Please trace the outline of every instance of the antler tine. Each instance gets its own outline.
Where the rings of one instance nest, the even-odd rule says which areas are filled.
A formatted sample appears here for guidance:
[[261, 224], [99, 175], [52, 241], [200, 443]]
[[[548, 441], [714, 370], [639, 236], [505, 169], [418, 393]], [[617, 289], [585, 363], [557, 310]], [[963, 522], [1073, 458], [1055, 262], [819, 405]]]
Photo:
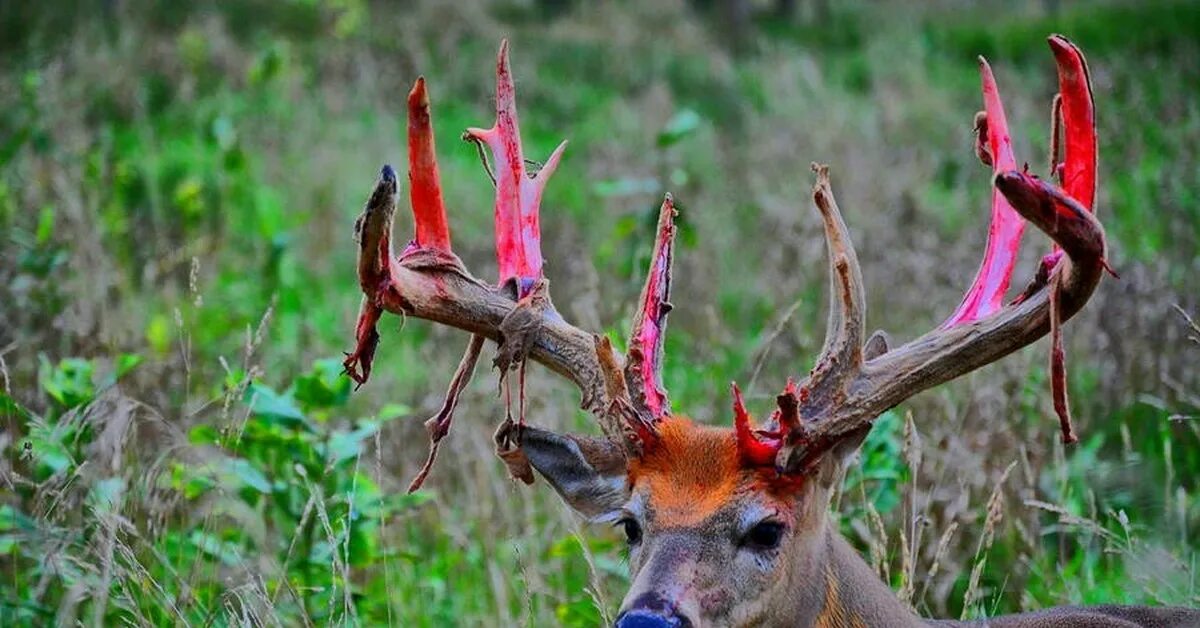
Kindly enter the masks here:
[[[999, 190], [993, 188], [991, 200], [991, 220], [983, 258], [974, 280], [955, 312], [941, 325], [946, 328], [986, 316], [1001, 308], [1015, 268], [1025, 222]], [[975, 126], [981, 159], [993, 168], [993, 175], [1017, 168], [1005, 114], [993, 72], [985, 59], [980, 56], [979, 61], [986, 110], [977, 115]]]
[[857, 373], [862, 361], [862, 349], [865, 320], [865, 292], [857, 257], [831, 188], [828, 166], [813, 163], [811, 167], [817, 178], [813, 191], [813, 198], [822, 218], [828, 252], [830, 276], [830, 301], [826, 335], [822, 351], [804, 387], [807, 391], [801, 406], [801, 415], [812, 416], [815, 408], [829, 403], [846, 379]]
[[[1081, 51], [1071, 42], [1061, 35], [1054, 35], [1047, 39], [1057, 62], [1061, 100], [1061, 108], [1065, 131], [1065, 150], [1066, 162], [1062, 168], [1061, 184], [1064, 191], [1084, 207], [1092, 211], [1095, 205], [1096, 179], [1098, 156], [1094, 109], [1094, 101], [1087, 62]], [[1051, 165], [1058, 171], [1058, 164]]]
[[674, 218], [677, 214], [672, 198], [668, 193], [660, 207], [655, 245], [630, 337], [626, 363], [626, 379], [630, 382], [632, 399], [644, 409], [652, 422], [670, 414], [670, 404], [662, 384], [663, 358], [667, 317], [673, 306], [669, 301], [675, 236]]
[[466, 137], [487, 145], [492, 155], [496, 173], [496, 188], [494, 212], [496, 245], [501, 284], [515, 278], [519, 285], [518, 296], [524, 296], [542, 275], [543, 260], [540, 248], [540, 229], [539, 208], [545, 185], [557, 167], [566, 146], [565, 140], [552, 153], [538, 173], [532, 177], [527, 175], [520, 137], [513, 79], [509, 59], [507, 40], [503, 40], [498, 51], [496, 70], [496, 122], [491, 129], [467, 128]]
[[424, 77], [418, 77], [408, 97], [408, 140], [410, 199], [415, 223], [415, 238], [413, 245], [420, 247], [429, 247], [445, 251], [451, 251], [450, 235], [441, 190], [430, 110], [430, 103]]
[[379, 338], [376, 326], [383, 310], [375, 296], [379, 291], [387, 289], [392, 272], [391, 265], [394, 258], [391, 239], [395, 208], [395, 197], [398, 186], [395, 173], [390, 165], [384, 165], [381, 169], [379, 178], [367, 203], [367, 209], [355, 221], [355, 239], [359, 246], [357, 269], [360, 286], [364, 293], [357, 321], [355, 334], [356, 346], [353, 352], [349, 353], [343, 363], [345, 371], [359, 387], [369, 379]]
[[[1002, 299], [1011, 269], [990, 271], [987, 257], [972, 290], [980, 296], [969, 305], [966, 299], [954, 317], [942, 326], [898, 348], [867, 359], [852, 379], [837, 389], [842, 396], [838, 403], [816, 414], [804, 413], [804, 429], [788, 438], [777, 456], [777, 465], [788, 470], [805, 469], [833, 443], [871, 423], [875, 417], [909, 397], [1004, 357], [1050, 333], [1055, 334], [1051, 358], [1055, 404], [1066, 443], [1075, 440], [1066, 406], [1065, 379], [1060, 331], [1062, 322], [1075, 315], [1093, 293], [1107, 267], [1105, 235], [1102, 226], [1091, 213], [1086, 202], [1094, 198], [1095, 170], [1095, 137], [1090, 85], [1081, 53], [1063, 37], [1049, 39], [1060, 69], [1062, 107], [1068, 146], [1063, 178], [1070, 191], [1018, 170], [1007, 152], [1007, 132], [990, 68], [981, 60], [987, 113], [979, 125], [988, 145], [985, 162], [991, 162], [996, 172], [993, 181], [997, 197], [1048, 235], [1064, 254], [1043, 265], [1034, 281], [1016, 301], [988, 313], [987, 303]], [[996, 236], [997, 231], [1016, 224], [993, 201], [993, 221], [989, 248], [1015, 246], [1013, 234]]]

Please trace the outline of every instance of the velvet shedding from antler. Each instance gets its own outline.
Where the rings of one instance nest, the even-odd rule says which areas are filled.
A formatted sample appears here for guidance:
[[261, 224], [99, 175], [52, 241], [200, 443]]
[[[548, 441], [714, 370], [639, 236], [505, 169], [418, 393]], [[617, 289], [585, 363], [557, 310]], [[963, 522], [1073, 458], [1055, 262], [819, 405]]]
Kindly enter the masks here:
[[[439, 411], [425, 423], [431, 440], [428, 458], [408, 490], [420, 488], [434, 464], [440, 441], [448, 434], [459, 398], [469, 382], [486, 339], [499, 346], [494, 364], [501, 372], [501, 382], [507, 399], [507, 372], [518, 368], [523, 386], [526, 359], [541, 363], [575, 383], [582, 393], [581, 406], [596, 415], [604, 433], [626, 440], [632, 453], [654, 437], [654, 424], [669, 414], [671, 408], [662, 385], [663, 335], [671, 306], [669, 300], [676, 211], [669, 195], [661, 207], [651, 263], [626, 356], [615, 355], [607, 339], [568, 324], [553, 306], [543, 268], [539, 213], [544, 187], [560, 161], [567, 142], [561, 143], [537, 173], [527, 173], [522, 151], [507, 41], [501, 44], [496, 63], [496, 124], [490, 129], [469, 128], [464, 137], [489, 147], [494, 165], [496, 250], [499, 279], [494, 285], [475, 278], [453, 251], [436, 158], [429, 96], [424, 78], [418, 78], [408, 98], [408, 138], [410, 198], [415, 235], [398, 257], [390, 244], [399, 184], [394, 170], [385, 164], [356, 226], [359, 283], [364, 296], [355, 333], [356, 346], [343, 363], [348, 374], [361, 387], [369, 378], [379, 339], [378, 322], [385, 311], [429, 320], [467, 331], [472, 335]], [[525, 395], [522, 386], [520, 421], [508, 416], [496, 434], [497, 450], [515, 477], [531, 482], [532, 476], [518, 450]]]
[[[975, 116], [976, 152], [992, 173], [991, 220], [982, 263], [958, 308], [941, 326], [893, 350], [881, 332], [865, 337], [866, 297], [860, 268], [849, 233], [833, 193], [829, 168], [814, 164], [813, 198], [822, 220], [829, 257], [830, 309], [822, 351], [805, 379], [788, 381], [766, 423], [756, 425], [738, 388], [733, 384], [734, 437], [744, 465], [802, 474], [842, 439], [863, 434], [878, 415], [917, 393], [980, 367], [1050, 334], [1052, 391], [1064, 441], [1074, 441], [1066, 396], [1062, 326], [1089, 298], [1107, 267], [1104, 230], [1093, 215], [1096, 180], [1095, 114], [1086, 63], [1078, 48], [1057, 34], [1049, 40], [1059, 70], [1059, 93], [1052, 106], [1051, 177], [1043, 180], [1018, 167], [996, 81], [988, 62], [980, 60], [985, 110]], [[359, 386], [368, 380], [379, 340], [377, 325], [383, 311], [425, 319], [472, 334], [440, 410], [426, 423], [431, 439], [430, 455], [409, 490], [417, 489], [427, 476], [486, 341], [494, 342], [503, 395], [510, 399], [508, 373], [519, 371], [519, 420], [508, 414], [495, 434], [496, 449], [513, 477], [529, 482], [534, 476], [520, 446], [524, 417], [524, 373], [530, 359], [569, 379], [581, 390], [581, 406], [594, 415], [604, 435], [623, 444], [627, 457], [639, 457], [658, 442], [657, 425], [671, 419], [672, 409], [662, 379], [677, 213], [669, 194], [659, 209], [654, 246], [624, 355], [617, 352], [610, 337], [582, 330], [565, 321], [553, 305], [541, 250], [540, 205], [548, 180], [560, 163], [566, 141], [558, 146], [539, 170], [528, 173], [521, 144], [508, 45], [503, 42], [496, 61], [496, 123], [489, 129], [470, 128], [463, 136], [491, 153], [485, 164], [495, 186], [494, 223], [499, 275], [495, 284], [476, 279], [453, 251], [436, 161], [429, 97], [424, 80], [419, 78], [408, 98], [409, 184], [415, 235], [398, 257], [390, 244], [399, 184], [394, 170], [385, 165], [356, 225], [359, 282], [364, 294], [356, 329], [356, 349], [345, 359], [346, 370]], [[1032, 281], [1014, 300], [1004, 304], [1027, 220], [1051, 238], [1056, 248], [1044, 258]]]
[[[976, 151], [984, 164], [992, 168], [994, 185], [989, 232], [982, 263], [960, 306], [939, 328], [892, 351], [882, 345], [865, 356], [861, 342], [865, 309], [857, 263], [829, 184], [827, 169], [818, 165], [814, 199], [824, 221], [831, 266], [830, 318], [825, 344], [816, 364], [794, 394], [779, 395], [776, 416], [790, 413], [795, 402], [797, 422], [761, 430], [753, 429], [740, 395], [734, 387], [735, 433], [746, 464], [771, 465], [782, 471], [804, 471], [841, 438], [869, 426], [876, 416], [908, 397], [998, 359], [1048, 333], [1052, 336], [1050, 366], [1053, 402], [1065, 444], [1076, 441], [1066, 396], [1062, 323], [1082, 307], [1107, 268], [1104, 229], [1089, 211], [1095, 199], [1096, 141], [1092, 93], [1085, 60], [1078, 48], [1061, 35], [1048, 38], [1059, 70], [1060, 94], [1056, 97], [1054, 133], [1062, 126], [1065, 139], [1065, 159], [1061, 166], [1053, 156], [1052, 172], [1061, 187], [1018, 169], [998, 88], [990, 66], [980, 58], [985, 110], [976, 116]], [[1026, 220], [1038, 227], [1063, 251], [1046, 256], [1031, 285], [1009, 305], [1004, 305]]]
[[527, 174], [518, 124], [514, 84], [509, 59], [508, 44], [506, 40], [501, 44], [496, 67], [496, 122], [490, 129], [468, 128], [465, 136], [487, 146], [492, 154], [496, 189], [494, 211], [496, 251], [499, 264], [500, 283], [516, 279], [519, 296], [525, 296], [542, 276], [543, 261], [540, 244], [540, 228], [539, 207], [546, 184], [556, 169], [566, 147], [567, 141], [561, 142], [536, 174]]

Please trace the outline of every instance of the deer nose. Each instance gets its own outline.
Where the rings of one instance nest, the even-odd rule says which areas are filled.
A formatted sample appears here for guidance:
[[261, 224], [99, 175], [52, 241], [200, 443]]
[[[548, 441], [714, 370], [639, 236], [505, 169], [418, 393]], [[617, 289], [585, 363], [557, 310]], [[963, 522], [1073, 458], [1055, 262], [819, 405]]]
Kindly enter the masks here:
[[655, 611], [640, 609], [635, 609], [622, 614], [616, 621], [615, 628], [691, 628], [692, 624], [687, 618], [674, 615], [665, 615]]
[[618, 616], [614, 628], [692, 628], [692, 623], [687, 617], [676, 614], [674, 605], [656, 593], [648, 593], [639, 597], [631, 604], [629, 608]]

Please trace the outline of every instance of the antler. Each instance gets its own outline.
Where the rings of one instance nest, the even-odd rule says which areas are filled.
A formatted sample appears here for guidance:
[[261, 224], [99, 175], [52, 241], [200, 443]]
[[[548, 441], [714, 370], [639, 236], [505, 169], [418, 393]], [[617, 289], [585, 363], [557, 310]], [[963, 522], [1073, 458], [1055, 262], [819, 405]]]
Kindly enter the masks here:
[[[825, 345], [812, 371], [796, 390], [791, 384], [780, 397], [774, 421], [762, 430], [749, 429], [749, 419], [735, 390], [739, 445], [748, 463], [772, 462], [782, 470], [805, 470], [838, 440], [865, 429], [881, 413], [917, 393], [984, 366], [1052, 332], [1051, 370], [1056, 411], [1060, 418], [1064, 443], [1075, 441], [1065, 397], [1065, 370], [1061, 339], [1061, 323], [1076, 313], [1092, 294], [1107, 267], [1104, 231], [1090, 211], [1095, 196], [1096, 142], [1091, 89], [1082, 52], [1062, 36], [1052, 36], [1049, 41], [1059, 68], [1062, 123], [1066, 140], [1065, 165], [1051, 164], [1063, 188], [1016, 169], [1004, 113], [989, 65], [980, 58], [986, 112], [977, 115], [977, 149], [983, 162], [993, 168], [992, 220], [983, 263], [962, 304], [942, 326], [892, 351], [875, 336], [863, 347], [865, 305], [862, 282], [850, 240], [833, 196], [826, 167], [814, 166], [818, 176], [813, 195], [824, 222], [831, 263], [831, 311]], [[1065, 255], [1048, 255], [1029, 287], [1012, 303], [1002, 305], [1015, 262], [1024, 220], [1029, 220], [1052, 239]]]
[[[359, 283], [365, 294], [356, 327], [356, 349], [344, 360], [347, 373], [360, 385], [368, 380], [379, 337], [376, 325], [383, 311], [425, 319], [474, 334], [439, 412], [427, 423], [432, 441], [429, 460], [409, 489], [419, 487], [433, 462], [439, 441], [448, 433], [457, 398], [468, 381], [485, 338], [500, 346], [494, 363], [504, 374], [532, 359], [571, 381], [581, 390], [581, 407], [595, 415], [604, 433], [636, 449], [654, 436], [654, 424], [670, 411], [661, 383], [662, 337], [668, 311], [675, 211], [669, 195], [662, 205], [654, 253], [626, 358], [616, 355], [608, 339], [568, 324], [553, 306], [544, 274], [540, 242], [539, 209], [542, 193], [566, 146], [563, 141], [536, 175], [526, 174], [520, 141], [507, 41], [501, 44], [497, 62], [497, 122], [491, 130], [469, 129], [465, 136], [488, 145], [497, 168], [495, 214], [497, 259], [500, 271], [499, 284], [491, 285], [474, 277], [452, 251], [435, 156], [429, 102], [424, 80], [418, 79], [408, 99], [411, 200], [416, 236], [398, 257], [393, 254], [391, 235], [399, 183], [391, 166], [384, 166], [356, 226]], [[518, 449], [521, 425], [507, 419], [496, 434], [497, 450], [516, 478], [533, 479]]]

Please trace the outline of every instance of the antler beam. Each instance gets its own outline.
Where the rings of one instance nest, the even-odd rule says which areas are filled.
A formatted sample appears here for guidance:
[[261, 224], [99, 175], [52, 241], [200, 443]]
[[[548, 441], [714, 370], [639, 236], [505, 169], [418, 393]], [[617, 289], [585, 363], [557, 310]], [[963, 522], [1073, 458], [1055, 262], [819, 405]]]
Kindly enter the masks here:
[[[939, 328], [900, 347], [855, 364], [861, 357], [857, 343], [848, 350], [844, 338], [861, 338], [861, 326], [847, 325], [845, 312], [851, 310], [856, 286], [853, 273], [837, 271], [854, 257], [844, 252], [849, 245], [824, 171], [819, 169], [815, 198], [824, 219], [834, 277], [829, 332], [824, 349], [808, 379], [800, 387], [802, 429], [779, 432], [777, 467], [797, 471], [807, 468], [840, 438], [858, 432], [883, 412], [911, 396], [997, 360], [1051, 333], [1051, 374], [1055, 411], [1059, 415], [1064, 443], [1076, 441], [1067, 407], [1061, 327], [1091, 296], [1107, 267], [1104, 229], [1089, 210], [1095, 196], [1096, 142], [1091, 89], [1082, 53], [1066, 39], [1056, 35], [1049, 40], [1059, 68], [1062, 123], [1066, 140], [1065, 164], [1051, 164], [1063, 188], [1016, 169], [1003, 110], [990, 66], [980, 58], [986, 112], [977, 116], [978, 150], [982, 161], [994, 169], [992, 221], [983, 263], [957, 312]], [[1013, 303], [1003, 306], [1025, 220], [1031, 221], [1066, 254], [1048, 256], [1034, 281]]]
[[[359, 347], [346, 362], [357, 382], [365, 382], [370, 372], [370, 364], [364, 344], [369, 345], [379, 314], [384, 311], [428, 320], [483, 336], [498, 343], [504, 340], [500, 324], [517, 308], [517, 303], [498, 289], [472, 276], [452, 252], [422, 247], [410, 248], [399, 258], [394, 256], [389, 243], [395, 209], [396, 181], [394, 170], [385, 165], [358, 222], [360, 285], [366, 295], [358, 329]], [[582, 408], [590, 410], [598, 409], [604, 396], [601, 371], [595, 356], [592, 333], [573, 327], [552, 309], [544, 313], [539, 323], [539, 334], [530, 346], [529, 357], [574, 382], [583, 394]]]

